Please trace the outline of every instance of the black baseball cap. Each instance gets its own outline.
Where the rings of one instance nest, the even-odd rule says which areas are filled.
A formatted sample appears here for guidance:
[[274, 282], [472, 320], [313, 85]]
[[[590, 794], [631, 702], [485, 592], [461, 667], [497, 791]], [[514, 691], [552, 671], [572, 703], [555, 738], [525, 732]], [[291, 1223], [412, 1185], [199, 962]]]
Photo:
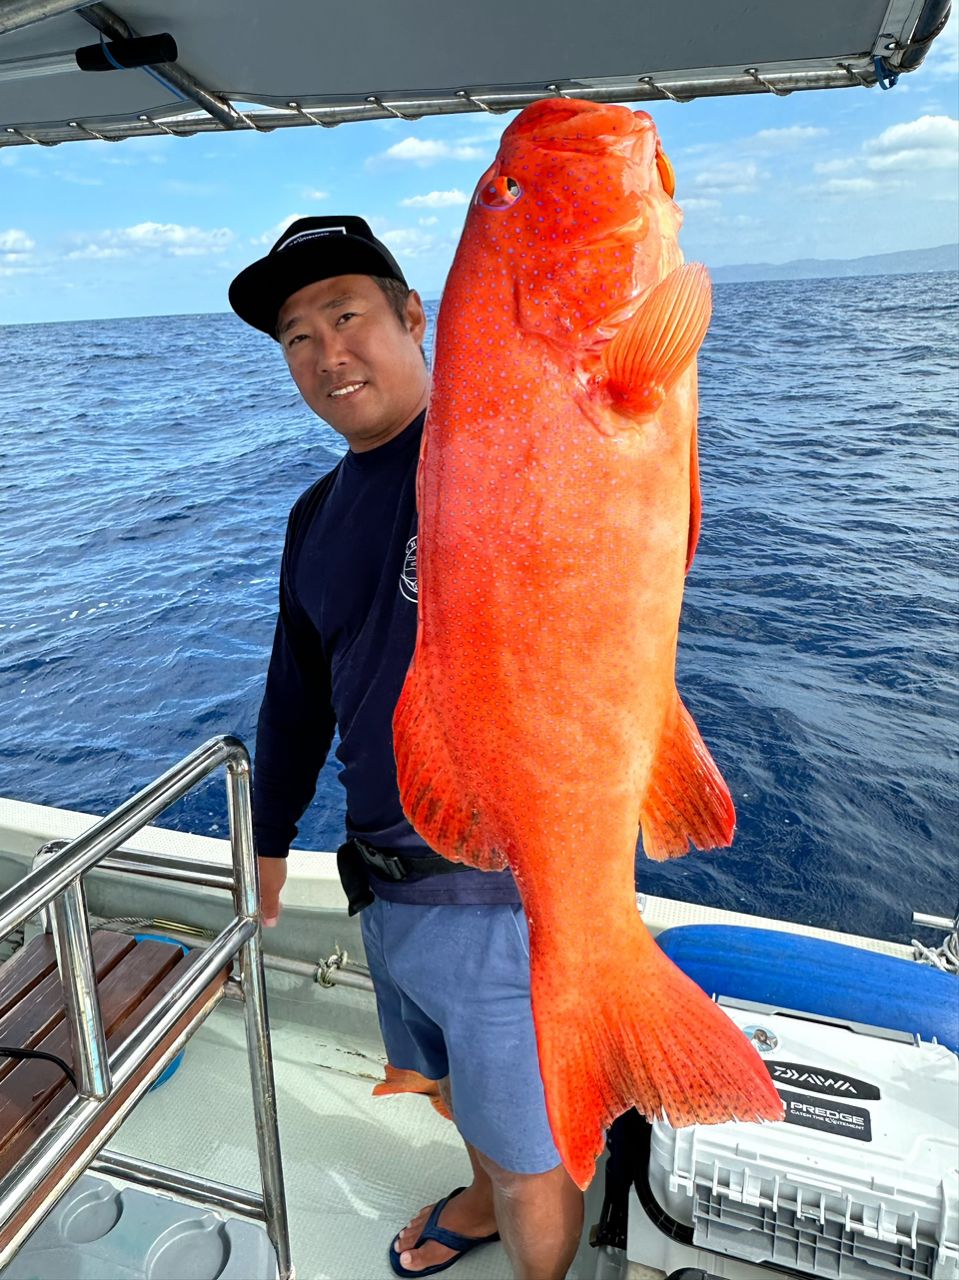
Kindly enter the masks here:
[[355, 215], [302, 218], [291, 223], [266, 255], [243, 270], [233, 281], [229, 290], [229, 301], [235, 312], [248, 324], [276, 339], [276, 317], [287, 298], [305, 286], [340, 275], [359, 274], [393, 279], [406, 284], [402, 271], [389, 250], [373, 234], [365, 220]]

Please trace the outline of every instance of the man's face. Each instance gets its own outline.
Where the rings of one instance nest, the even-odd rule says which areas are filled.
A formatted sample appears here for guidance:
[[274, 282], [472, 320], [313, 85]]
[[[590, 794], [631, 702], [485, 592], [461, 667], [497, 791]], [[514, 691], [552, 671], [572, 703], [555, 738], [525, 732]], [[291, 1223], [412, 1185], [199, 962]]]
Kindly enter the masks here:
[[316, 282], [289, 296], [278, 314], [277, 332], [293, 378], [305, 402], [347, 440], [352, 450], [359, 453], [376, 447], [401, 432], [426, 405], [429, 381], [421, 350], [426, 320], [419, 297], [412, 292], [406, 304], [406, 325], [401, 324], [386, 296], [370, 276], [345, 275]]

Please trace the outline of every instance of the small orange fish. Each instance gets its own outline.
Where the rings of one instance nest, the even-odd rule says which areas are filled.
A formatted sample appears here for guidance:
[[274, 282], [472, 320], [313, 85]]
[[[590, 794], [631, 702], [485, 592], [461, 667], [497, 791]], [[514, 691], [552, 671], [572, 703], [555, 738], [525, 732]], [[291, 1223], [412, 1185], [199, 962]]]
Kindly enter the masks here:
[[405, 1093], [421, 1094], [428, 1097], [435, 1110], [443, 1117], [450, 1121], [452, 1117], [439, 1091], [437, 1082], [428, 1078], [413, 1070], [397, 1068], [387, 1063], [385, 1069], [385, 1079], [373, 1086], [372, 1096], [386, 1096]]
[[731, 843], [735, 815], [727, 788], [675, 687], [675, 660], [683, 586], [699, 532], [696, 356], [710, 317], [710, 285], [703, 266], [682, 265], [672, 171], [648, 114], [564, 98], [534, 103], [506, 129], [496, 161], [478, 185], [440, 307], [434, 381], [418, 475], [420, 615], [415, 654], [393, 722], [402, 805], [416, 830], [445, 857], [485, 869], [512, 867], [530, 926], [532, 1003], [549, 1118], [562, 1161], [580, 1187], [589, 1183], [608, 1123], [632, 1105], [677, 1124], [782, 1118], [782, 1103], [759, 1056], [729, 1018], [661, 954], [635, 910], [634, 855], [640, 828], [646, 855], [658, 859]]

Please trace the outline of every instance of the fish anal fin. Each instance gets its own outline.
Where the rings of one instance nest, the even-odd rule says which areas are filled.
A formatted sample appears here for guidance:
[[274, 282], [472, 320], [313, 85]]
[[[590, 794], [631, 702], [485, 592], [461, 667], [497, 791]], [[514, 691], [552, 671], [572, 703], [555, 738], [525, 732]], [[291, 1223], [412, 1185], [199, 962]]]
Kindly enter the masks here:
[[644, 853], [653, 860], [664, 860], [687, 853], [690, 844], [701, 850], [731, 845], [735, 824], [735, 811], [729, 791], [694, 722], [677, 693], [665, 721], [640, 813]]
[[641, 420], [654, 415], [662, 405], [671, 387], [694, 358], [705, 336], [711, 314], [711, 287], [706, 268], [700, 264], [687, 264], [672, 271], [649, 292], [633, 316], [625, 322], [605, 348], [603, 357], [608, 395], [621, 412]]
[[373, 1096], [387, 1096], [408, 1093], [419, 1094], [428, 1098], [436, 1111], [447, 1120], [453, 1119], [439, 1090], [438, 1082], [430, 1079], [411, 1069], [397, 1068], [387, 1062], [385, 1069], [385, 1079], [375, 1084], [372, 1091]]
[[556, 964], [532, 952], [532, 993], [540, 1064], [552, 1134], [566, 1170], [582, 1189], [588, 1185], [604, 1142], [604, 1132], [616, 1117], [633, 1106], [651, 1119], [665, 1117], [673, 1126], [782, 1119], [784, 1106], [758, 1053], [733, 1020], [667, 958], [652, 941], [635, 912], [635, 931], [646, 936], [636, 940], [619, 930], [615, 963], [599, 973], [594, 963], [584, 962], [578, 972], [590, 975], [590, 980], [564, 985], [564, 999], [555, 999]]
[[393, 730], [399, 792], [404, 812], [414, 829], [432, 849], [449, 860], [461, 862], [482, 870], [501, 870], [509, 866], [506, 856], [489, 834], [480, 809], [471, 799], [468, 786], [451, 761], [444, 734], [433, 712], [415, 656], [394, 713]]

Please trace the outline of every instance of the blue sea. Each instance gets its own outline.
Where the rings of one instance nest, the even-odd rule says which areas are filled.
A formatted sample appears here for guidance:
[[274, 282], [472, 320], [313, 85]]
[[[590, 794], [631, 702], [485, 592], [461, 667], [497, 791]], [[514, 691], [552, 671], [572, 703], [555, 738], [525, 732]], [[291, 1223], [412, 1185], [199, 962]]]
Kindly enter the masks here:
[[[650, 892], [902, 940], [913, 937], [912, 910], [951, 915], [959, 897], [959, 412], [957, 275], [720, 285], [700, 364], [703, 533], [687, 590], [678, 663], [678, 684], [730, 785], [739, 812], [737, 837], [730, 851], [694, 854], [667, 865], [638, 862], [638, 886]], [[288, 510], [301, 491], [336, 462], [343, 443], [300, 403], [277, 348], [227, 314], [0, 327], [0, 695], [3, 709], [0, 795], [99, 813], [116, 806], [212, 734], [235, 733], [251, 744], [274, 623], [278, 565]], [[328, 763], [297, 845], [328, 850], [340, 842], [344, 806], [335, 763]], [[216, 836], [227, 830], [219, 778], [170, 810], [163, 823]], [[601, 798], [594, 836], [604, 839]]]

